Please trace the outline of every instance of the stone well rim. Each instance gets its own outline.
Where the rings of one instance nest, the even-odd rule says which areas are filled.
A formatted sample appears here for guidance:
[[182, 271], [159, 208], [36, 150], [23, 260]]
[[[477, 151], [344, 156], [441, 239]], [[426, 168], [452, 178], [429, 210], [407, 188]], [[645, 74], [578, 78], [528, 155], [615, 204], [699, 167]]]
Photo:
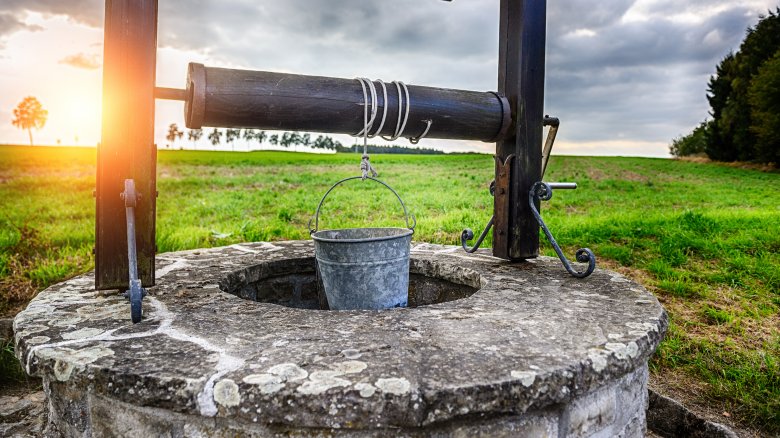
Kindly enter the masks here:
[[[63, 384], [87, 385], [94, 393], [145, 406], [163, 406], [178, 412], [305, 427], [349, 427], [354, 428], [417, 427], [475, 415], [504, 415], [564, 402], [643, 366], [665, 332], [668, 317], [656, 299], [642, 287], [613, 272], [598, 270], [586, 281], [568, 278], [555, 259], [541, 258], [524, 263], [511, 263], [489, 256], [485, 250], [468, 256], [455, 247], [416, 243], [411, 256], [438, 270], [447, 263], [479, 271], [483, 287], [468, 298], [402, 311], [309, 312], [265, 303], [251, 303], [218, 290], [217, 283], [225, 271], [236, 271], [260, 259], [280, 260], [314, 255], [311, 240], [244, 244], [158, 255], [158, 284], [144, 301], [148, 319], [133, 327], [129, 322], [129, 307], [122, 298], [94, 291], [92, 273], [63, 282], [42, 292], [15, 320], [17, 353], [28, 371]], [[332, 346], [324, 345], [319, 327], [327, 326]], [[256, 322], [256, 327], [234, 321], [241, 316]], [[295, 413], [282, 406], [293, 401]], [[133, 368], [140, 356], [144, 367]], [[607, 289], [593, 291], [588, 284]]]

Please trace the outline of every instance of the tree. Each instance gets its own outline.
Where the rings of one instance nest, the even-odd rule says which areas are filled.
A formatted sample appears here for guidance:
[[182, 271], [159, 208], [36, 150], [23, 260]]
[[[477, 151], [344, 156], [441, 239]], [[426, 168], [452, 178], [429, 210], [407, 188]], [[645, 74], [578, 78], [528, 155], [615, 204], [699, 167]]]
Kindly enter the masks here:
[[46, 122], [48, 115], [48, 111], [44, 109], [39, 101], [34, 96], [28, 96], [21, 101], [13, 111], [14, 118], [11, 123], [17, 127], [28, 131], [30, 145], [33, 146], [32, 128], [42, 129]]
[[249, 145], [251, 141], [255, 139], [255, 133], [254, 129], [244, 129], [242, 138], [247, 141], [247, 149], [249, 149]]
[[773, 58], [762, 65], [758, 73], [753, 79], [748, 93], [748, 98], [752, 109], [753, 123], [750, 130], [756, 137], [755, 155], [759, 161], [780, 166], [780, 48]]
[[333, 139], [329, 136], [319, 135], [313, 142], [312, 146], [317, 149], [323, 149], [328, 150], [335, 149], [335, 145]]
[[188, 139], [193, 142], [193, 147], [195, 147], [196, 149], [197, 144], [196, 146], [197, 141], [199, 141], [203, 134], [203, 130], [201, 129], [190, 129], [188, 132]]
[[208, 138], [211, 143], [215, 147], [221, 143], [221, 138], [223, 134], [221, 131], [216, 128], [215, 128], [209, 133]]
[[284, 132], [281, 137], [279, 142], [279, 146], [280, 145], [284, 147], [287, 148], [292, 144], [292, 140], [293, 138], [291, 133], [289, 132]]
[[234, 147], [234, 140], [240, 137], [240, 129], [234, 129], [228, 128], [226, 131], [226, 135], [225, 137], [226, 141], [230, 144], [232, 149], [235, 150]]
[[707, 97], [711, 107], [712, 121], [705, 130], [706, 152], [711, 159], [726, 161], [759, 161], [776, 160], [776, 153], [772, 151], [771, 129], [772, 119], [772, 86], [763, 83], [772, 84], [777, 73], [777, 69], [771, 65], [780, 50], [780, 7], [775, 12], [770, 11], [768, 15], [762, 16], [756, 26], [748, 29], [746, 36], [738, 51], [725, 57], [717, 67], [715, 75], [710, 78]]
[[176, 123], [171, 123], [169, 126], [168, 131], [165, 138], [170, 142], [171, 147], [173, 147], [176, 139], [182, 137], [183, 132], [179, 130]]
[[697, 127], [694, 130], [691, 134], [674, 139], [670, 148], [670, 152], [673, 156], [678, 157], [687, 156], [704, 153], [706, 146], [706, 139], [705, 132], [709, 124], [709, 121], [704, 121]]
[[267, 137], [267, 135], [265, 131], [261, 130], [256, 133], [255, 138], [258, 142], [261, 145]]

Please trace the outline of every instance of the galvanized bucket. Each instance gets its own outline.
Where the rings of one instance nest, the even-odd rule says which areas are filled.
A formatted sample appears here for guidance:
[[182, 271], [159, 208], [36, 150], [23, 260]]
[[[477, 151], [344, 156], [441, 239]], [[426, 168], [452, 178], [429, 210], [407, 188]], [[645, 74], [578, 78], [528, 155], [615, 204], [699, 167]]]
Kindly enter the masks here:
[[[412, 214], [412, 225], [408, 224], [410, 216], [403, 201], [395, 190], [385, 183], [375, 178], [366, 177], [387, 187], [398, 198], [404, 211], [407, 228], [356, 228], [318, 231], [318, 222], [320, 209], [329, 193], [337, 186], [347, 181], [362, 178], [357, 176], [344, 179], [336, 183], [325, 193], [318, 206], [314, 217], [309, 222], [309, 227], [315, 246], [315, 254], [318, 270], [330, 310], [344, 310], [367, 309], [375, 310], [407, 306], [408, 298], [410, 245], [416, 221]], [[316, 226], [311, 227], [312, 220]]]

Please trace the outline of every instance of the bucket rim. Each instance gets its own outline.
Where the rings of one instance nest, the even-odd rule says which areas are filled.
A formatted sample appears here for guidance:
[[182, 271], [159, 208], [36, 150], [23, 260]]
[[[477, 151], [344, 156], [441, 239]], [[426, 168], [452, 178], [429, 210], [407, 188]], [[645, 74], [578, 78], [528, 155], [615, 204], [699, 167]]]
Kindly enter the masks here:
[[[311, 235], [312, 239], [319, 242], [336, 243], [359, 243], [383, 241], [407, 237], [414, 234], [414, 230], [412, 229], [396, 227], [362, 227], [358, 228], [353, 228], [335, 229], [321, 230], [317, 231]], [[346, 230], [356, 230], [354, 229], [377, 230], [401, 230], [405, 232], [394, 235], [386, 236], [365, 238], [349, 239], [336, 239], [317, 236], [317, 234], [328, 232]]]

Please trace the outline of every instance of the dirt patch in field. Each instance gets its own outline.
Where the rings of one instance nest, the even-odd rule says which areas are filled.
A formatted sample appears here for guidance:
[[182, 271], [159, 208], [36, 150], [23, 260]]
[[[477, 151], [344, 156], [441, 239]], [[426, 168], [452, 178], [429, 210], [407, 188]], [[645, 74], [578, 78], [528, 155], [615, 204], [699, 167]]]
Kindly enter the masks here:
[[734, 161], [736, 162], [724, 162], [714, 161], [705, 156], [690, 156], [688, 157], [682, 157], [676, 158], [676, 160], [697, 163], [710, 163], [727, 167], [729, 167], [750, 170], [754, 170], [771, 173], [780, 173], [780, 167], [772, 163], [767, 164], [744, 162]]

